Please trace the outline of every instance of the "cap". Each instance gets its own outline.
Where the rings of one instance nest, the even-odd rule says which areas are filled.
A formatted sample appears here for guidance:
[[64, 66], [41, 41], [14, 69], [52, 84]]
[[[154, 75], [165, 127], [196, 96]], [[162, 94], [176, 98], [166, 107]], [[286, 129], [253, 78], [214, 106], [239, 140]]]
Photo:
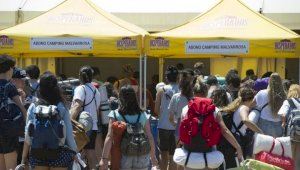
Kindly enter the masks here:
[[13, 71], [12, 79], [13, 78], [21, 79], [26, 78], [26, 74], [27, 75], [25, 70], [18, 68], [14, 68]]

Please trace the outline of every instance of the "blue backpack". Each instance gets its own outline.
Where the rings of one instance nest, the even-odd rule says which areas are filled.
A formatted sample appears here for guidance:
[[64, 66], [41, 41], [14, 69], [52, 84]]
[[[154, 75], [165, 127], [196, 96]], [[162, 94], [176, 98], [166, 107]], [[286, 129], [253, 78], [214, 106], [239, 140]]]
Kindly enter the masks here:
[[36, 105], [35, 110], [35, 119], [28, 122], [28, 136], [30, 137], [31, 151], [30, 151], [33, 156], [41, 160], [57, 159], [59, 155], [60, 148], [65, 145], [65, 141], [66, 131], [64, 122], [61, 116], [57, 107], [53, 105]]
[[0, 87], [0, 94], [2, 94], [0, 98], [0, 138], [14, 138], [19, 136], [23, 134], [25, 125], [25, 121], [24, 120], [23, 115], [19, 107], [9, 98], [7, 94], [8, 88], [10, 84], [8, 83], [4, 86]]

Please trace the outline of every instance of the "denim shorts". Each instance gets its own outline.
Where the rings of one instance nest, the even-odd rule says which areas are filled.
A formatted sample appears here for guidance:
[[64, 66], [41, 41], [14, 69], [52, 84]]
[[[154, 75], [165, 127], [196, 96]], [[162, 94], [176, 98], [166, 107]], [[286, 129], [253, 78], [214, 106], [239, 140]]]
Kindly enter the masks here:
[[122, 155], [121, 162], [121, 170], [147, 170], [149, 165], [150, 159], [150, 155], [148, 154], [144, 155], [138, 156], [128, 156]]
[[282, 128], [281, 123], [282, 125], [281, 121], [277, 122], [270, 121], [260, 118], [258, 122], [258, 127], [262, 130], [265, 135], [273, 136], [274, 138], [281, 137], [283, 134], [284, 129]]

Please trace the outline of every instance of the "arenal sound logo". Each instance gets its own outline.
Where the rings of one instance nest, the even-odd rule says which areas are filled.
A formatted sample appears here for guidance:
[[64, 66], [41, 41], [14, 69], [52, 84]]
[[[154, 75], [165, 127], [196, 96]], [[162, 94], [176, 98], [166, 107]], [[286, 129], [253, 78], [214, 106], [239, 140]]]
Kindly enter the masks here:
[[117, 41], [116, 46], [117, 44], [117, 48], [123, 50], [123, 49], [127, 50], [125, 49], [131, 49], [129, 50], [133, 49], [137, 49], [137, 40], [133, 39], [129, 37], [125, 37]]
[[280, 42], [275, 42], [275, 50], [278, 51], [290, 52], [294, 52], [296, 48], [296, 43], [291, 41], [292, 40], [283, 39], [285, 40], [278, 41]]
[[12, 48], [14, 45], [14, 40], [5, 35], [1, 35], [0, 38], [0, 48]]

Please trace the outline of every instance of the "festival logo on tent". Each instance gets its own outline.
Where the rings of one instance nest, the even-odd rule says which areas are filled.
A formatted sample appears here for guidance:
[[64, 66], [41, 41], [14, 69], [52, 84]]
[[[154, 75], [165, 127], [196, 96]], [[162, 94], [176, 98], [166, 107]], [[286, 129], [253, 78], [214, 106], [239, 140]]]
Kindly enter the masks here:
[[1, 35], [3, 36], [0, 36], [0, 48], [13, 48], [14, 44], [14, 40], [5, 35]]
[[291, 41], [292, 40], [283, 39], [285, 40], [278, 41], [280, 42], [275, 42], [275, 50], [278, 52], [295, 52], [296, 47], [296, 43]]
[[214, 29], [212, 30], [223, 29], [232, 29], [243, 28], [247, 26], [248, 24], [248, 20], [245, 18], [234, 16], [227, 15], [225, 16], [219, 17], [214, 19], [203, 23], [199, 28], [203, 30], [209, 30]]
[[158, 37], [154, 39], [151, 39], [150, 42], [150, 49], [168, 49], [170, 45], [170, 41], [162, 37]]
[[133, 39], [129, 37], [125, 37], [119, 40], [117, 40], [116, 45], [118, 50], [133, 50], [137, 49], [137, 40]]
[[93, 23], [95, 19], [89, 16], [85, 16], [85, 15], [79, 13], [69, 12], [65, 12], [57, 15], [51, 16], [48, 18], [48, 22], [52, 23], [63, 24], [91, 24]]

